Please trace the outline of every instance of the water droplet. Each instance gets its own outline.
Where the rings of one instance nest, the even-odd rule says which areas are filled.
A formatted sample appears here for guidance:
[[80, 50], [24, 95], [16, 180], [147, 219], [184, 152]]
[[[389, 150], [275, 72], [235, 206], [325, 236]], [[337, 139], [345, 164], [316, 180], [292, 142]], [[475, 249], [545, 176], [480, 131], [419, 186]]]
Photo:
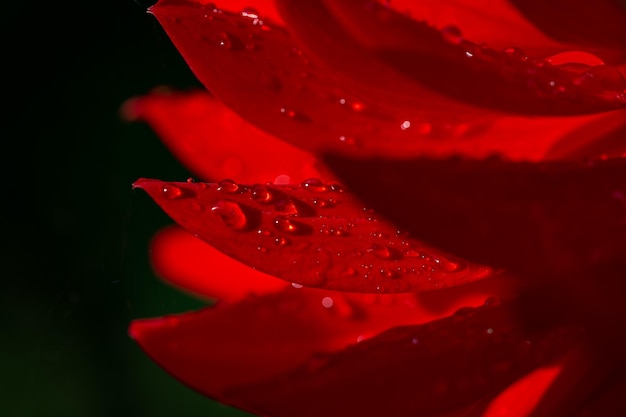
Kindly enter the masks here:
[[411, 122], [407, 120], [406, 120], [402, 122], [400, 126], [401, 130], [405, 131], [411, 127]]
[[283, 232], [296, 235], [302, 235], [311, 233], [311, 229], [308, 225], [292, 220], [286, 216], [279, 216], [274, 219], [274, 224], [277, 229]]
[[320, 227], [319, 232], [322, 234], [332, 236], [344, 237], [349, 236], [349, 235], [348, 231], [343, 228], [342, 226], [336, 227], [331, 225], [325, 224]]
[[272, 202], [273, 196], [269, 189], [265, 186], [260, 184], [256, 184], [252, 187], [251, 194], [252, 198], [258, 202], [263, 204], [267, 204]]
[[182, 197], [183, 195], [183, 191], [178, 187], [174, 185], [170, 184], [166, 184], [164, 185], [163, 185], [161, 190], [165, 198], [172, 200], [173, 199], [177, 199]]
[[331, 198], [332, 199], [312, 198], [311, 202], [314, 206], [322, 208], [330, 208], [335, 206], [335, 201]]
[[313, 192], [324, 192], [328, 191], [328, 187], [318, 178], [311, 178], [304, 180], [301, 184], [302, 187], [307, 190]]
[[516, 47], [510, 47], [503, 49], [502, 53], [503, 52], [505, 56], [514, 60], [526, 60], [527, 56], [525, 52], [521, 49]]
[[221, 180], [218, 184], [218, 191], [231, 194], [239, 191], [239, 185], [237, 184], [233, 181], [229, 179], [223, 179], [225, 180]]
[[327, 187], [328, 186], [330, 191], [337, 192], [344, 192], [344, 186], [339, 183], [333, 182], [329, 182], [331, 183], [327, 183]]
[[221, 32], [217, 35], [216, 44], [221, 48], [229, 50], [232, 46], [232, 40], [231, 35], [225, 32]]
[[559, 53], [545, 59], [547, 63], [557, 66], [557, 65], [572, 64], [581, 64], [586, 65], [591, 67], [604, 64], [603, 60], [597, 56], [588, 52], [580, 51], [568, 51], [566, 52]]
[[323, 307], [327, 308], [331, 308], [333, 306], [334, 302], [333, 298], [327, 296], [322, 299], [322, 303]]
[[487, 328], [486, 331], [486, 333], [490, 335], [494, 333], [494, 329], [492, 328]]
[[186, 182], [189, 183], [195, 183], [195, 179], [192, 177], [188, 177], [190, 178], [187, 178]]
[[293, 200], [286, 198], [284, 198], [279, 200], [275, 203], [275, 207], [276, 211], [283, 213], [286, 215], [295, 215], [299, 214], [298, 208]]
[[275, 238], [275, 244], [280, 247], [290, 246], [289, 245], [291, 244], [291, 241], [285, 237], [279, 236]]
[[211, 212], [219, 216], [221, 219], [227, 226], [236, 230], [242, 230], [246, 228], [247, 224], [247, 218], [240, 205], [232, 201], [220, 200], [215, 203], [211, 208]]
[[338, 138], [340, 142], [348, 145], [352, 146], [357, 144], [357, 140], [355, 137], [343, 135], [340, 135]]
[[299, 284], [294, 282], [294, 283], [291, 284], [293, 288], [299, 289], [303, 288], [303, 285]]
[[400, 277], [401, 276], [399, 271], [388, 268], [382, 267], [384, 268], [380, 268], [379, 272], [382, 277], [392, 279], [396, 279]]
[[246, 17], [252, 19], [258, 19], [260, 16], [257, 10], [251, 7], [246, 7], [241, 11], [241, 15], [244, 17]]
[[306, 122], [310, 121], [309, 117], [302, 113], [292, 108], [287, 107], [283, 107], [280, 109], [280, 113], [284, 116], [290, 119], [298, 121]]
[[378, 258], [381, 259], [385, 260], [387, 259], [391, 259], [392, 255], [390, 248], [384, 245], [377, 244], [373, 244], [367, 251], [367, 252], [372, 254]]
[[267, 253], [268, 249], [266, 247], [259, 245], [258, 247], [257, 245], [257, 250], [262, 253]]
[[448, 26], [441, 29], [441, 33], [444, 39], [448, 42], [452, 44], [457, 45], [461, 44], [463, 40], [462, 34], [459, 28], [455, 26]]

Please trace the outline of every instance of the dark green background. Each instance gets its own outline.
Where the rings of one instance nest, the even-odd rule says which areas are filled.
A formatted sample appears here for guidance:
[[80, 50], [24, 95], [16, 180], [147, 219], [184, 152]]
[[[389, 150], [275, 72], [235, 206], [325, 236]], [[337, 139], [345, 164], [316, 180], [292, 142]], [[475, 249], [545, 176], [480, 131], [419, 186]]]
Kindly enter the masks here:
[[185, 89], [199, 85], [153, 17], [144, 12], [149, 3], [130, 0], [50, 1], [4, 3], [2, 15], [3, 74], [2, 179], [0, 185], [3, 225], [1, 259], [0, 415], [4, 417], [41, 416], [245, 416], [213, 403], [180, 384], [151, 362], [127, 335], [129, 320], [192, 309], [202, 304], [164, 285], [154, 276], [148, 264], [147, 249], [151, 235], [170, 221], [142, 191], [131, 191], [131, 182], [140, 177], [185, 180], [190, 174], [171, 157], [147, 125], [122, 122], [117, 111], [126, 99], [162, 85]]

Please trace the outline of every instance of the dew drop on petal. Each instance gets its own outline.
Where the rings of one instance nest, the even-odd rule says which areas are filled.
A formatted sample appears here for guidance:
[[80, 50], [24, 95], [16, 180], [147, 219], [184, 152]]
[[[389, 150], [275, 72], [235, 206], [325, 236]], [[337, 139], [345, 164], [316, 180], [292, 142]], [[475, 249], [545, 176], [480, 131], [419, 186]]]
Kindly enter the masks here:
[[409, 129], [411, 126], [411, 122], [408, 120], [404, 120], [400, 125], [401, 130], [404, 130], [402, 131]]
[[576, 64], [581, 64], [586, 65], [591, 67], [604, 64], [603, 60], [597, 56], [591, 53], [583, 51], [567, 51], [545, 58], [545, 61], [553, 65]]
[[441, 29], [441, 33], [444, 39], [448, 42], [452, 44], [457, 45], [461, 44], [463, 40], [462, 34], [459, 28], [451, 25]]
[[333, 306], [334, 302], [333, 298], [327, 296], [322, 299], [322, 303], [323, 307], [327, 308], [331, 308]]
[[328, 187], [318, 178], [311, 178], [304, 180], [301, 184], [302, 187], [307, 190], [313, 192], [323, 192], [328, 191]]
[[303, 285], [299, 284], [294, 282], [294, 283], [291, 284], [293, 288], [299, 289], [303, 288]]
[[246, 17], [252, 19], [258, 19], [260, 16], [257, 10], [251, 7], [246, 7], [241, 11], [241, 15], [244, 17]]
[[387, 259], [391, 259], [392, 255], [390, 250], [387, 246], [378, 244], [373, 244], [367, 251], [367, 252], [372, 254], [378, 258], [381, 259], [385, 260]]
[[272, 202], [273, 196], [270, 190], [266, 186], [259, 184], [257, 184], [252, 187], [251, 194], [252, 198], [258, 202], [263, 204], [267, 204]]
[[161, 190], [165, 198], [170, 199], [177, 199], [183, 197], [183, 191], [178, 187], [174, 185], [168, 184], [162, 186]]
[[242, 230], [246, 228], [248, 221], [244, 212], [239, 204], [231, 201], [221, 200], [215, 203], [211, 208], [211, 212], [219, 216], [226, 226], [238, 230]]
[[232, 40], [231, 35], [225, 32], [221, 32], [217, 35], [216, 42], [217, 46], [223, 49], [227, 50], [231, 49], [232, 45]]
[[298, 235], [311, 234], [311, 229], [307, 225], [300, 223], [290, 219], [286, 216], [279, 216], [274, 219], [274, 225], [279, 231], [290, 234]]
[[280, 247], [282, 247], [289, 246], [291, 243], [292, 242], [288, 239], [282, 236], [279, 236], [275, 238], [275, 244]]
[[218, 184], [218, 191], [231, 194], [239, 191], [239, 186], [234, 181], [227, 179], [223, 179], [225, 180], [221, 180]]

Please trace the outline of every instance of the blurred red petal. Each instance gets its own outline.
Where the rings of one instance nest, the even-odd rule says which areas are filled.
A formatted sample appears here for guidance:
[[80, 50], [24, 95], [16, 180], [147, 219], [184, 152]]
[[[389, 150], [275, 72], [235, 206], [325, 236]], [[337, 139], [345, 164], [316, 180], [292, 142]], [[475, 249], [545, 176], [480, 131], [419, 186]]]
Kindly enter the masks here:
[[430, 290], [468, 283], [495, 274], [491, 268], [469, 263], [451, 256], [412, 237], [380, 218], [372, 211], [366, 208], [349, 192], [340, 188], [336, 184], [324, 183], [317, 179], [310, 179], [299, 185], [265, 185], [243, 186], [226, 180], [216, 184], [190, 182], [178, 183], [147, 179], [139, 179], [133, 185], [147, 192], [161, 208], [181, 226], [226, 254], [261, 271], [288, 281], [308, 286], [359, 292], [401, 292]]
[[349, 160], [339, 157], [328, 157], [327, 163], [349, 187], [383, 216], [416, 236], [466, 259], [528, 273], [533, 276], [555, 275], [566, 276], [603, 264], [611, 264], [626, 258], [626, 157], [589, 163], [577, 162], [510, 163], [499, 160], [472, 161], [459, 159], [394, 161], [376, 160]]
[[182, 290], [203, 298], [216, 299], [225, 302], [232, 302], [237, 301], [251, 294], [261, 295], [282, 290], [288, 284], [281, 280], [266, 275], [244, 265], [225, 255], [199, 239], [193, 236], [178, 226], [170, 226], [161, 230], [153, 237], [150, 247], [150, 254], [151, 264], [158, 276], [170, 284]]
[[321, 176], [315, 165], [315, 158], [310, 154], [285, 143], [249, 124], [204, 91], [195, 91], [190, 93], [154, 92], [146, 96], [132, 99], [125, 103], [123, 110], [125, 117], [134, 120], [144, 120], [151, 126], [174, 155], [191, 171], [204, 181], [214, 181], [224, 178], [232, 178], [242, 182], [273, 182], [278, 176], [288, 176], [292, 182], [299, 182], [311, 177]]
[[246, 409], [245, 401], [229, 400], [227, 394], [230, 390], [256, 383], [262, 384], [277, 376], [291, 371], [307, 363], [314, 363], [317, 357], [339, 351], [355, 343], [362, 342], [392, 327], [423, 323], [436, 317], [420, 308], [413, 295], [372, 295], [348, 294], [314, 289], [289, 287], [280, 292], [259, 297], [249, 297], [235, 304], [219, 303], [215, 306], [195, 312], [158, 318], [137, 320], [132, 323], [129, 332], [152, 358], [181, 381], [209, 396]]
[[304, 417], [325, 415], [332, 416], [431, 416], [462, 409], [479, 398], [495, 394], [529, 371], [564, 352], [576, 336], [564, 329], [530, 337], [516, 323], [515, 314], [505, 308], [491, 306], [474, 309], [465, 309], [454, 316], [419, 326], [407, 326], [390, 330], [376, 337], [352, 346], [334, 355], [319, 355], [299, 369], [261, 384], [253, 384], [243, 389], [231, 389], [225, 397], [233, 400], [242, 399], [252, 410], [277, 417], [299, 416]]
[[606, 54], [618, 63], [623, 62], [626, 58], [626, 6], [617, 0], [597, 0], [590, 4], [583, 2], [567, 0], [554, 0], [550, 1], [532, 0], [510, 0], [531, 22], [553, 38], [563, 42], [580, 45], [580, 48], [592, 48], [598, 50], [598, 54]]
[[[626, 81], [618, 69], [613, 67], [610, 75], [605, 75], [607, 83], [601, 86], [593, 83], [587, 83], [579, 71], [569, 70], [565, 67], [548, 64], [539, 57], [529, 57], [523, 52], [515, 49], [500, 51], [482, 46], [456, 33], [452, 35], [429, 25], [425, 22], [417, 22], [378, 3], [367, 0], [324, 1], [328, 9], [358, 46], [377, 55], [394, 68], [423, 85], [472, 104], [502, 110], [531, 114], [584, 114], [626, 107], [624, 92]], [[589, 66], [587, 72], [595, 70]]]

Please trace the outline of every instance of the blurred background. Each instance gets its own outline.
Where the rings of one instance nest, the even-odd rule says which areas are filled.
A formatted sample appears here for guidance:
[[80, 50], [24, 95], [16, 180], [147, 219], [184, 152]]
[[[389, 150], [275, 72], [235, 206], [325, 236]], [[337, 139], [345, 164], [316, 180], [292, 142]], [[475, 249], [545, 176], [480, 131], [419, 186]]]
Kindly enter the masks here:
[[185, 89], [200, 87], [154, 18], [144, 12], [150, 1], [128, 0], [95, 0], [43, 1], [39, 0], [3, 3], [2, 30], [3, 49], [2, 196], [2, 233], [0, 302], [2, 329], [0, 340], [0, 415], [5, 417], [58, 416], [247, 416], [206, 399], [174, 380], [149, 360], [126, 333], [130, 320], [199, 308], [201, 303], [165, 286], [153, 275], [148, 262], [148, 243], [153, 233], [171, 221], [143, 192], [130, 190], [132, 182], [142, 176], [184, 181], [190, 175], [169, 154], [146, 124], [124, 122], [118, 114], [122, 103], [159, 85]]

